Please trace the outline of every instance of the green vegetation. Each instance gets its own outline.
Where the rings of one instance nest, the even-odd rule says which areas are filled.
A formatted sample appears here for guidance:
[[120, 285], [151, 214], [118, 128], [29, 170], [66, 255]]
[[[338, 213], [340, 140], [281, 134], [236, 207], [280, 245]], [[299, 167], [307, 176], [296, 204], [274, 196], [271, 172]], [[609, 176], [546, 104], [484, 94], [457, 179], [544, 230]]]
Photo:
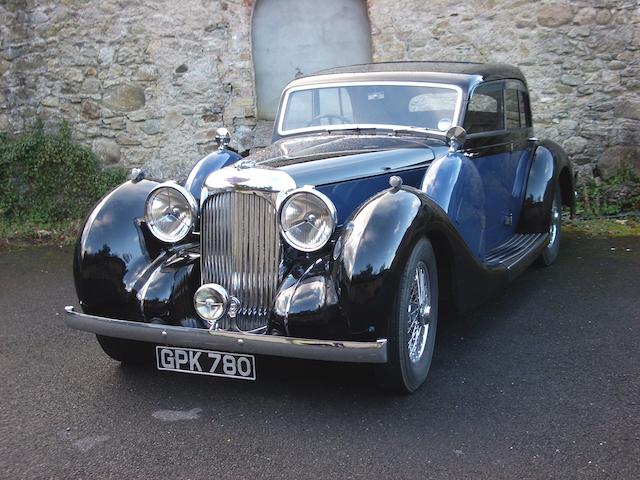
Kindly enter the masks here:
[[563, 227], [567, 231], [593, 236], [617, 237], [622, 236], [640, 236], [640, 177], [633, 171], [629, 165], [623, 164], [616, 174], [604, 180], [597, 178], [590, 181], [579, 189], [576, 208], [576, 219], [565, 219]]
[[564, 220], [562, 225], [563, 231], [566, 231], [596, 237], [613, 237], [640, 236], [640, 217], [631, 217], [622, 219], [601, 217], [599, 218], [581, 218], [577, 218]]
[[580, 189], [577, 204], [577, 216], [584, 219], [591, 219], [615, 215], [625, 212], [636, 212], [640, 210], [640, 177], [636, 175], [630, 166], [626, 164], [622, 164], [616, 175], [610, 177], [603, 181], [597, 178], [590, 181]]
[[63, 124], [53, 131], [45, 131], [42, 122], [38, 121], [31, 132], [17, 137], [0, 132], [0, 244], [47, 241], [70, 241], [75, 235], [82, 219], [97, 200], [124, 180], [126, 176], [122, 168], [101, 169], [96, 153], [85, 147], [73, 142], [68, 125]]

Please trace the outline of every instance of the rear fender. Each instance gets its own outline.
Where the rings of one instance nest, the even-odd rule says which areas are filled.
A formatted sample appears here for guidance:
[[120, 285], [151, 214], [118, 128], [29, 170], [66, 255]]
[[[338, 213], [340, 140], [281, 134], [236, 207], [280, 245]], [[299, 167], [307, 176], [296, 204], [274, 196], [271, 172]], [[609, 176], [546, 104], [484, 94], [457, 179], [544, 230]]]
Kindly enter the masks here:
[[568, 206], [573, 214], [575, 209], [575, 200], [572, 167], [564, 150], [556, 143], [549, 141], [540, 141], [535, 149], [527, 181], [527, 186], [525, 192], [522, 214], [520, 218], [518, 231], [522, 233], [543, 233], [549, 230], [551, 208], [557, 184], [561, 187], [563, 205]]

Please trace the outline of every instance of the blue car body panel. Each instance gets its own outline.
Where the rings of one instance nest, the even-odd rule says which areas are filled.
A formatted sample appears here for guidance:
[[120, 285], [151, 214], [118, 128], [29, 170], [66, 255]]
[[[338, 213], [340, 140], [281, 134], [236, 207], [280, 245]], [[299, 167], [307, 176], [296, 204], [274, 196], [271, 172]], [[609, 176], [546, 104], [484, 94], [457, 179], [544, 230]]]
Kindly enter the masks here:
[[421, 190], [438, 204], [450, 219], [452, 225], [463, 239], [472, 253], [478, 258], [482, 258], [485, 251], [485, 237], [486, 211], [485, 190], [476, 164], [467, 157], [458, 153], [443, 156], [434, 162], [426, 173], [421, 186]]
[[[338, 216], [338, 225], [342, 225], [358, 207], [375, 195], [389, 187], [389, 180], [392, 174], [383, 174], [364, 179], [354, 180], [318, 186], [317, 189], [329, 197], [335, 204]], [[403, 184], [415, 187], [419, 186], [425, 174], [426, 167], [422, 167], [394, 173], [402, 178]]]

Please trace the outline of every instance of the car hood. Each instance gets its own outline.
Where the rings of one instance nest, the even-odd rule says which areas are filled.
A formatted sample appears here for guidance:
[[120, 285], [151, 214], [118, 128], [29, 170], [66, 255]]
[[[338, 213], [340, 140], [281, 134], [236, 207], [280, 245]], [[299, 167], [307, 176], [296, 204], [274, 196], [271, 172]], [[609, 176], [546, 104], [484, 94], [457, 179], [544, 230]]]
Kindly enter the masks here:
[[388, 137], [377, 135], [349, 135], [341, 136], [327, 135], [281, 140], [243, 160], [243, 164], [259, 168], [273, 168], [284, 171], [292, 177], [298, 186], [307, 185], [320, 186], [360, 178], [392, 173], [423, 165], [435, 158], [433, 147], [442, 147], [442, 142], [425, 138]]

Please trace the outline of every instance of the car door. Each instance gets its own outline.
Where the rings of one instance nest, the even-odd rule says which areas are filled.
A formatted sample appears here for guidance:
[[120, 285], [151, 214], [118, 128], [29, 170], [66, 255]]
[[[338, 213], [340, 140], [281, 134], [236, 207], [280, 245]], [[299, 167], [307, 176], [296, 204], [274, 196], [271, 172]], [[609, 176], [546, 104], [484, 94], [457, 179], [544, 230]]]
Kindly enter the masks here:
[[506, 80], [505, 85], [505, 126], [513, 144], [512, 153], [512, 161], [516, 167], [516, 172], [510, 199], [508, 200], [509, 214], [511, 218], [510, 232], [514, 233], [520, 217], [527, 177], [531, 164], [534, 143], [528, 92], [525, 84], [518, 80]]
[[[521, 144], [516, 141], [516, 137], [520, 138], [514, 129], [507, 129], [507, 124], [513, 126], [513, 112], [507, 113], [505, 92], [509, 82], [503, 81], [480, 83], [471, 93], [464, 121], [464, 127], [468, 133], [468, 139], [465, 145], [465, 153], [472, 160], [478, 171], [484, 188], [485, 207], [484, 252], [489, 251], [513, 235], [515, 222], [514, 215], [515, 207], [514, 188], [520, 196], [522, 191], [516, 185], [519, 174]], [[518, 130], [520, 130], [518, 105], [516, 92], [516, 111]], [[510, 97], [509, 111], [514, 107]]]

